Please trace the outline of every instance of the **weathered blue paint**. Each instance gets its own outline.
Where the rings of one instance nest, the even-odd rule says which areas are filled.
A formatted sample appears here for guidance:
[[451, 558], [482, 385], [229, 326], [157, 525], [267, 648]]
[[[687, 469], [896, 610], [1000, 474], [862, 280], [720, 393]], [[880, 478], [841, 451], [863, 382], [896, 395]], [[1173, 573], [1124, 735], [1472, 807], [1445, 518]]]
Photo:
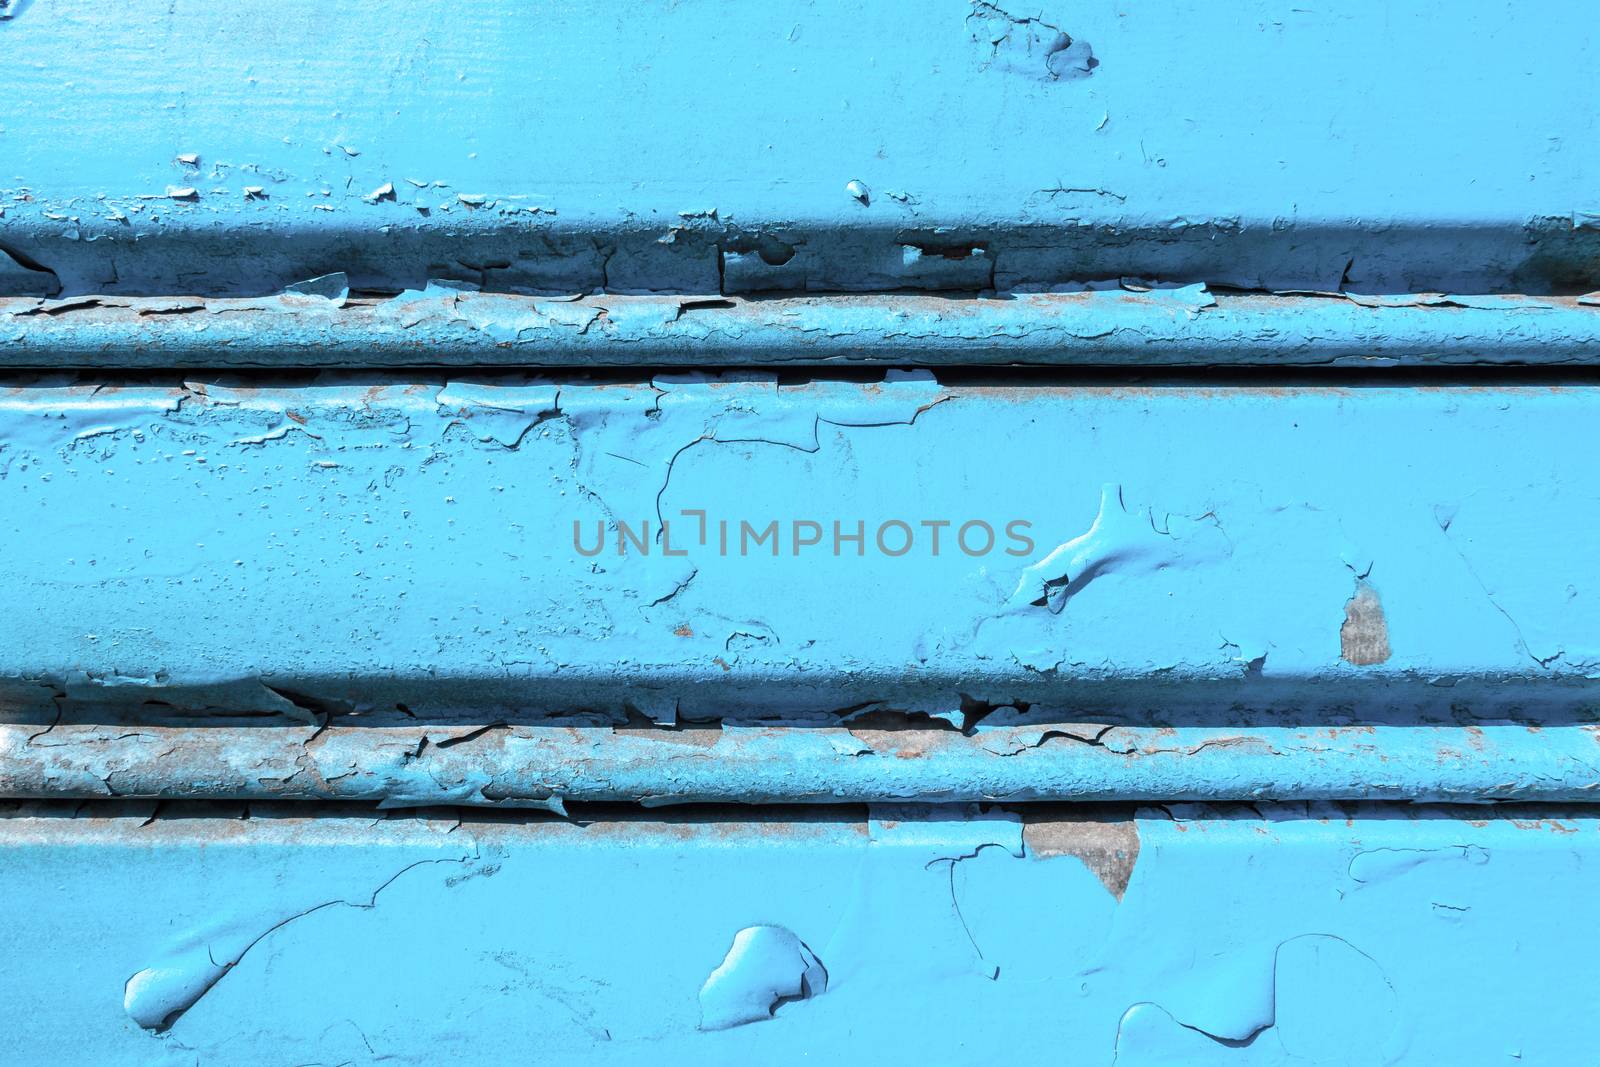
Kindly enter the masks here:
[[[1595, 588], [1595, 386], [1557, 378], [1600, 353], [1597, 59], [1586, 5], [1192, 3], [1014, 9], [994, 1], [411, 5], [0, 0], [0, 780], [0, 986], [11, 1061], [165, 1064], [286, 1062], [901, 1063], [1579, 1063], [1587, 1056], [1599, 759]], [[1342, 366], [1339, 389], [1239, 374], [1231, 387], [1086, 385], [1087, 376], [1007, 374], [1019, 366]], [[1471, 363], [1540, 366], [1494, 384], [1380, 388]], [[702, 371], [741, 363], [823, 367], [824, 378]]]
[[[1140, 727], [1064, 720], [1062, 709], [994, 712], [963, 733], [936, 720], [910, 721], [883, 708], [855, 712], [840, 727], [800, 723], [665, 729], [639, 725], [425, 725], [397, 714], [319, 715], [314, 726], [264, 713], [241, 724], [239, 718], [169, 715], [148, 707], [108, 716], [103, 709], [70, 706], [0, 727], [0, 797], [367, 801], [387, 809], [449, 804], [566, 811], [570, 802], [687, 803], [837, 803], [983, 801], [1134, 801], [1389, 800], [1404, 802], [1585, 801], [1600, 792], [1600, 725], [1488, 720], [1465, 726], [1428, 722], [1373, 722], [1370, 716], [1337, 715], [1332, 725], [1275, 725], [1295, 713], [1232, 711], [1233, 725]], [[772, 717], [768, 710], [752, 704], [749, 718]]]
[[287, 293], [265, 298], [113, 297], [0, 299], [0, 367], [344, 367], [441, 365], [585, 367], [721, 364], [1073, 365], [1410, 366], [1486, 364], [1575, 365], [1600, 359], [1600, 294], [1572, 297], [1421, 295], [1382, 298], [1336, 293], [1271, 296], [1209, 291], [1203, 284], [1145, 291], [1113, 290], [976, 297], [894, 294], [712, 299], [685, 296], [567, 295], [558, 299], [479, 292], [444, 282], [381, 299], [350, 298], [347, 277], [337, 274], [321, 294]]
[[1584, 2], [1545, 4], [1536, 18], [1509, 4], [1351, 2], [1295, 8], [1273, 1], [1015, 7], [978, 0], [941, 3], [606, 3], [421, 5], [402, 14], [370, 2], [130, 0], [111, 13], [93, 0], [51, 0], [0, 24], [7, 69], [0, 149], [4, 292], [263, 293], [324, 271], [345, 270], [359, 287], [417, 287], [441, 272], [498, 287], [675, 292], [1023, 288], [1133, 275], [1261, 289], [1539, 291], [1600, 288], [1600, 205], [1594, 193], [1600, 147], [1587, 88], [1600, 79]]
[[[757, 814], [747, 821], [602, 817], [579, 824], [378, 818], [337, 809], [309, 819], [263, 806], [246, 819], [168, 809], [71, 818], [58, 809], [22, 810], [0, 820], [0, 884], [7, 900], [0, 972], [11, 1063], [370, 1063], [396, 1059], [644, 1064], [813, 1062], [819, 1053], [884, 1063], [1285, 1064], [1322, 1063], [1581, 1064], [1592, 1049], [1586, 983], [1600, 942], [1583, 916], [1595, 892], [1600, 825], [1592, 810], [1395, 810], [1361, 805], [1248, 809], [941, 811]], [[809, 995], [779, 1000], [815, 962]]]
[[112, 385], [40, 381], [0, 396], [0, 579], [12, 594], [0, 627], [0, 674], [8, 701], [168, 702], [188, 708], [295, 710], [295, 704], [497, 717], [634, 709], [661, 722], [782, 715], [830, 721], [833, 710], [871, 703], [953, 717], [968, 703], [1032, 702], [1130, 721], [1232, 723], [1255, 711], [1355, 715], [1588, 715], [1600, 625], [1584, 528], [1600, 501], [1599, 474], [1569, 458], [1594, 449], [1593, 388], [1159, 388], [943, 385], [925, 372], [892, 372], [882, 384], [681, 375], [632, 384], [528, 380]]

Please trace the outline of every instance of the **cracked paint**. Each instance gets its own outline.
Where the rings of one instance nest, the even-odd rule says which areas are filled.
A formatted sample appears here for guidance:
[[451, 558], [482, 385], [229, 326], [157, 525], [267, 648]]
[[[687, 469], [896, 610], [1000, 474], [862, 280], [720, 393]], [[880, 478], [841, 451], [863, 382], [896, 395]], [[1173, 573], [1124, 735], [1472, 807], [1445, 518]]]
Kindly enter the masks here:
[[[441, 811], [400, 818], [330, 805], [319, 813], [263, 803], [242, 818], [217, 809], [129, 811], [110, 804], [75, 818], [55, 805], [13, 807], [0, 817], [0, 883], [9, 899], [51, 899], [47, 923], [37, 909], [16, 910], [4, 927], [14, 964], [0, 968], [0, 988], [12, 1010], [11, 1054], [23, 1062], [378, 1061], [424, 1046], [492, 1062], [527, 1051], [604, 1063], [734, 1061], [791, 1064], [845, 1039], [878, 1048], [884, 1060], [992, 1061], [991, 1029], [1010, 1031], [1008, 1056], [1104, 1064], [1367, 1062], [1581, 1062], [1585, 1046], [1583, 999], [1548, 994], [1585, 973], [1594, 938], [1565, 919], [1593, 893], [1588, 857], [1600, 831], [1588, 808], [1499, 809], [1312, 804], [1006, 812], [992, 809], [858, 808], [829, 819], [813, 809], [752, 809], [741, 819], [584, 812], [577, 821], [484, 819]], [[125, 982], [166, 962], [192, 936], [235, 963], [164, 1030], [146, 1030], [121, 1009]], [[707, 975], [719, 970], [751, 999], [754, 1024], [705, 1029]], [[1120, 899], [1093, 867], [1102, 833], [1140, 844]], [[670, 921], [657, 908], [615, 907], [600, 915], [571, 886], [602, 886], [616, 900], [656, 897], [671, 884]], [[772, 1006], [815, 961], [827, 963], [826, 992]], [[108, 865], [140, 893], [106, 886]], [[1458, 1004], [1474, 991], [1491, 991], [1464, 1014]], [[723, 954], [744, 929], [743, 952]], [[1526, 908], [1536, 885], [1546, 906]]]
[[778, 1005], [794, 999], [804, 1000], [826, 992], [828, 978], [826, 969], [806, 944], [784, 927], [766, 925], [743, 928], [736, 934], [724, 960], [710, 973], [700, 992], [701, 1030], [719, 1030], [771, 1018]]
[[341, 906], [369, 910], [375, 907], [383, 890], [418, 864], [442, 861], [422, 860], [408, 866], [376, 888], [366, 901], [337, 900], [325, 902], [276, 920], [258, 932], [237, 919], [191, 933], [163, 951], [158, 959], [127, 979], [123, 1003], [128, 1016], [147, 1031], [162, 1032], [168, 1030], [260, 942], [291, 923], [324, 908]]
[[[105, 705], [67, 705], [72, 715], [0, 724], [0, 796], [31, 797], [364, 801], [392, 809], [445, 804], [566, 811], [570, 802], [852, 804], [895, 797], [909, 802], [1326, 799], [1577, 802], [1600, 788], [1595, 726], [1524, 718], [1464, 727], [1381, 716], [1347, 726], [1138, 727], [1063, 723], [1061, 709], [1038, 708], [1027, 723], [977, 727], [970, 736], [954, 730], [837, 728], [804, 718], [774, 723], [764, 714], [707, 727], [661, 726], [640, 715], [639, 725], [595, 725], [596, 716], [480, 726], [418, 723], [409, 713], [339, 715], [298, 726], [288, 716], [207, 717], [188, 712], [160, 716], [148, 707], [109, 717]], [[1105, 860], [1107, 880], [1116, 881], [1113, 858]]]
[[[11, 368], [99, 366], [101, 378], [12, 376], [0, 398], [0, 576], [16, 601], [0, 623], [0, 792], [95, 801], [27, 806], [0, 815], [10, 967], [0, 967], [13, 1053], [25, 1062], [376, 1062], [443, 1047], [480, 1061], [788, 1062], [829, 1046], [888, 1061], [989, 1062], [997, 1032], [1018, 1061], [1136, 1062], [1581, 1059], [1585, 1016], [1549, 987], [1581, 988], [1593, 950], [1580, 923], [1592, 812], [1440, 809], [1419, 800], [1581, 802], [1594, 794], [1593, 650], [1581, 530], [1592, 488], [1569, 461], [1584, 441], [1589, 390], [1086, 389], [896, 372], [879, 381], [659, 374], [652, 381], [485, 373], [483, 366], [905, 363], [1328, 364], [1582, 362], [1595, 338], [1594, 283], [1584, 115], [1562, 83], [1591, 66], [1581, 35], [1465, 17], [1367, 12], [1022, 10], [975, 2], [921, 15], [794, 6], [685, 5], [641, 19], [580, 4], [518, 20], [497, 3], [377, 20], [362, 5], [273, 20], [271, 46], [235, 54], [249, 10], [131, 3], [111, 36], [75, 5], [0, 3], [9, 58], [0, 357]], [[1037, 552], [791, 555], [670, 554], [666, 522], [697, 510], [705, 520], [1026, 521]], [[464, 374], [219, 380], [215, 367], [365, 365], [472, 366]], [[832, 808], [609, 818], [589, 803], [824, 803]], [[776, 98], [818, 121], [770, 144], [757, 136]], [[666, 99], [719, 101], [716, 123], [659, 123]], [[995, 799], [1113, 801], [1115, 811], [1003, 811]], [[567, 534], [586, 522], [632, 552], [589, 556]], [[1288, 93], [1304, 104], [1270, 119], [1236, 103]], [[413, 810], [436, 805], [548, 809], [483, 817]], [[145, 137], [95, 136], [129, 113], [146, 116]], [[592, 92], [594, 55], [615, 60], [606, 93]], [[157, 368], [158, 381], [113, 380], [111, 366]], [[1313, 805], [1360, 796], [1416, 806]]]
[[[1590, 590], [1595, 385], [1549, 372], [1592, 363], [1600, 335], [1600, 222], [1585, 10], [1507, 19], [1452, 8], [1015, 5], [670, 4], [640, 15], [581, 0], [527, 14], [505, 0], [381, 12], [370, 4], [216, 5], [0, 0], [8, 78], [0, 147], [0, 691], [0, 997], [18, 1062], [368, 1064], [442, 1050], [470, 1062], [805, 1063], [835, 1048], [880, 1063], [1581, 1063], [1589, 1049], [1593, 898], [1600, 612]], [[1179, 368], [1151, 385], [1017, 367]], [[1546, 371], [1436, 385], [1428, 369], [1498, 364]]]
[[[363, 4], [281, 12], [264, 47], [253, 9], [137, 0], [118, 6], [114, 33], [83, 4], [10, 2], [0, 20], [15, 76], [6, 93], [3, 242], [49, 271], [0, 270], [0, 292], [262, 294], [337, 269], [358, 289], [418, 288], [443, 272], [498, 290], [712, 294], [970, 287], [975, 274], [903, 255], [907, 233], [956, 232], [986, 247], [997, 291], [1131, 277], [1254, 289], [1413, 293], [1585, 292], [1597, 287], [1590, 117], [1577, 86], [1594, 81], [1595, 59], [1583, 33], [1550, 33], [1550, 24], [1582, 25], [1584, 10], [1568, 3], [1549, 19], [1492, 19], [1426, 5], [1398, 13], [1378, 5], [1290, 9], [1262, 0], [1211, 8], [1127, 10], [1080, 4], [953, 3], [909, 14], [893, 4], [861, 10], [792, 2], [671, 7], [635, 18], [598, 3], [572, 3], [529, 24], [509, 0], [423, 10], [397, 21]], [[718, 119], [692, 127], [659, 119], [711, 106]], [[608, 92], [594, 92], [594, 54], [610, 62]], [[809, 117], [772, 139], [773, 115]], [[127, 114], [144, 116], [140, 137], [126, 137]], [[1240, 107], [1280, 97], [1292, 107]], [[1425, 78], [1409, 60], [1431, 56]]]
[[982, 66], [1049, 81], [1082, 79], [1088, 77], [1098, 65], [1087, 42], [1074, 39], [1057, 25], [1035, 16], [1017, 16], [986, 0], [972, 0], [967, 22], [976, 44], [987, 50]]
[[[689, 299], [679, 295], [579, 294], [540, 296], [482, 292], [476, 283], [435, 279], [392, 296], [351, 295], [342, 300], [290, 292], [251, 298], [81, 296], [56, 299], [0, 297], [0, 366], [252, 367], [473, 365], [478, 367], [737, 365], [963, 364], [1372, 367], [1492, 364], [1559, 365], [1581, 363], [1600, 338], [1600, 312], [1584, 297], [1454, 297], [1448, 303], [1407, 299], [1370, 306], [1340, 293], [1285, 295], [1209, 291], [1204, 285], [1152, 289], [1118, 282], [1057, 292], [955, 297], [913, 293]], [[914, 261], [944, 272], [987, 272], [990, 252], [981, 244], [930, 238], [912, 249]]]
[[[1522, 464], [1555, 462], [1591, 435], [1588, 388], [1334, 388], [1011, 386], [941, 380], [925, 371], [888, 373], [881, 381], [784, 380], [768, 373], [662, 374], [649, 381], [480, 375], [453, 379], [324, 376], [303, 386], [208, 376], [115, 384], [45, 376], [0, 393], [0, 547], [15, 609], [0, 621], [0, 700], [23, 710], [49, 694], [106, 708], [157, 699], [194, 712], [289, 711], [305, 720], [394, 709], [478, 724], [591, 715], [614, 722], [629, 704], [660, 723], [706, 723], [750, 716], [837, 725], [837, 710], [880, 706], [960, 723], [967, 702], [1040, 705], [1033, 730], [1104, 719], [1082, 709], [1117, 707], [1122, 725], [1314, 727], [1351, 721], [1351, 701], [1376, 699], [1396, 723], [1455, 722], [1463, 706], [1483, 721], [1581, 722], [1596, 655], [1581, 543], [1566, 536], [1587, 474], [1574, 468], [1559, 488], [1528, 482]], [[1407, 635], [1381, 662], [1353, 666], [1334, 619], [1352, 595], [1352, 569], [1381, 584], [1385, 633]], [[1430, 473], [1427, 507], [1403, 472], [1351, 481], [1351, 463], [1381, 472], [1383, 451], [1402, 435]], [[990, 748], [1053, 751], [1060, 741], [989, 733]], [[1516, 458], [1492, 446], [1508, 433], [1520, 440]]]
[[1129, 511], [1118, 485], [1108, 485], [1102, 488], [1100, 509], [1089, 531], [1060, 545], [1025, 570], [1009, 603], [1012, 609], [1037, 604], [1058, 615], [1074, 595], [1104, 573], [1151, 573], [1225, 560], [1232, 550], [1214, 516], [1206, 515], [1197, 520], [1168, 515], [1159, 521], [1149, 508]]

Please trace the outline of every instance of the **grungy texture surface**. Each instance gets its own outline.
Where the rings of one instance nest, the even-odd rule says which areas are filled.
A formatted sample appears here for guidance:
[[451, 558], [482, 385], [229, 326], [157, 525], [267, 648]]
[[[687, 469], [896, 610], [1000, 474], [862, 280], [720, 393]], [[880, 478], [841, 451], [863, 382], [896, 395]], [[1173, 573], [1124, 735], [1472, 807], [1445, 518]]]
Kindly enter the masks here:
[[[405, 713], [486, 723], [579, 714], [665, 723], [782, 717], [828, 722], [875, 705], [947, 718], [1018, 702], [1067, 709], [1067, 720], [1228, 726], [1257, 711], [1306, 715], [1291, 725], [1436, 716], [1588, 716], [1600, 623], [1585, 529], [1600, 500], [1600, 474], [1571, 458], [1594, 450], [1592, 387], [1214, 389], [945, 385], [924, 372], [891, 373], [884, 382], [781, 382], [758, 375], [668, 375], [641, 383], [522, 379], [116, 384], [45, 379], [0, 394], [0, 579], [10, 596], [0, 627], [0, 695], [11, 707], [52, 709], [59, 700], [125, 708], [156, 700], [188, 710]], [[1347, 606], [1359, 580], [1381, 601], [1388, 655], [1351, 655]]]
[[[1167, 3], [822, 0], [417, 4], [299, 0], [0, 0], [0, 900], [6, 1063], [351, 1065], [373, 1063], [1185, 1065], [1577, 1064], [1593, 1057], [1600, 619], [1590, 532], [1600, 519], [1595, 363], [1600, 362], [1600, 67], [1589, 4]], [[1006, 367], [1188, 367], [1155, 387]], [[1338, 366], [1315, 381], [1249, 370]]]
[[1358, 579], [1355, 592], [1346, 604], [1346, 618], [1341, 630], [1341, 656], [1347, 662], [1357, 666], [1371, 666], [1384, 663], [1390, 656], [1387, 623], [1381, 601], [1371, 585], [1363, 579]]
[[402, 16], [374, 2], [141, 0], [9, 4], [0, 32], [6, 67], [0, 152], [0, 293], [263, 293], [327, 271], [347, 271], [356, 286], [396, 289], [444, 276], [501, 288], [705, 293], [1033, 288], [1131, 276], [1274, 290], [1583, 292], [1600, 286], [1596, 116], [1586, 89], [1600, 79], [1587, 3], [1563, 0], [1528, 18], [1514, 3], [1288, 5], [1275, 0], [1127, 5], [1059, 1], [1025, 8], [986, 0], [642, 3], [410, 5]]
[[[1599, 946], [1592, 924], [1570, 922], [1594, 898], [1600, 827], [1590, 809], [1412, 810], [1302, 806], [999, 811], [887, 808], [671, 819], [586, 817], [578, 824], [383, 817], [335, 809], [310, 819], [269, 806], [239, 812], [17, 809], [0, 820], [0, 887], [13, 906], [0, 921], [8, 951], [0, 962], [10, 1062], [135, 1064], [439, 1062], [519, 1062], [530, 1056], [594, 1064], [803, 1063], [828, 1050], [880, 1063], [994, 1064], [999, 1037], [1008, 1062], [1144, 1065], [1583, 1063], [1592, 1046], [1583, 989]], [[744, 996], [764, 1007], [705, 1025], [710, 1004]], [[809, 969], [806, 995], [777, 996]]]
[[[0, 797], [282, 799], [368, 801], [389, 809], [448, 804], [565, 810], [571, 801], [639, 802], [649, 806], [690, 803], [863, 803], [886, 799], [909, 801], [1217, 800], [1584, 801], [1600, 790], [1599, 726], [1485, 718], [1443, 708], [1418, 723], [1338, 714], [1337, 725], [1281, 726], [1293, 713], [1231, 709], [1236, 725], [1124, 727], [1107, 722], [1062, 722], [1063, 710], [1034, 706], [1027, 715], [1001, 708], [963, 732], [943, 720], [881, 708], [858, 710], [836, 727], [811, 722], [690, 728], [643, 725], [425, 725], [397, 714], [320, 715], [313, 726], [263, 712], [242, 716], [165, 715], [155, 706], [111, 716], [90, 706], [70, 709], [112, 722], [67, 722], [55, 711], [0, 726]], [[751, 717], [770, 717], [770, 710], [752, 706]]]
[[1568, 365], [1590, 363], [1600, 351], [1600, 293], [1573, 297], [1419, 295], [1401, 298], [1370, 298], [1335, 292], [1284, 296], [1212, 292], [1202, 283], [1149, 290], [1114, 283], [1069, 293], [964, 295], [896, 294], [717, 298], [567, 293], [552, 298], [479, 291], [466, 283], [433, 282], [383, 298], [350, 295], [348, 275], [313, 278], [318, 290], [239, 298], [152, 297], [0, 298], [0, 366], [15, 368], [112, 367], [271, 367], [540, 366], [811, 365], [1195, 365], [1376, 368], [1487, 364]]

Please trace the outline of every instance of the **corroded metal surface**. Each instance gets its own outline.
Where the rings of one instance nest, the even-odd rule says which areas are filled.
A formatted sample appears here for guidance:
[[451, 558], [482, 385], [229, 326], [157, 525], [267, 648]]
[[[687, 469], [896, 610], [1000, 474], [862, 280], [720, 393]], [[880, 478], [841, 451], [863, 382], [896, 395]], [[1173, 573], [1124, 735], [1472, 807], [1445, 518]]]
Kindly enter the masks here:
[[719, 298], [576, 293], [548, 297], [482, 292], [462, 283], [436, 283], [388, 297], [351, 296], [347, 275], [312, 280], [308, 290], [255, 298], [146, 297], [0, 298], [0, 367], [242, 367], [501, 366], [840, 365], [863, 364], [929, 365], [1382, 367], [1486, 364], [1577, 365], [1600, 359], [1600, 294], [1574, 297], [1417, 295], [1379, 299], [1338, 292], [1291, 295], [1212, 293], [1203, 285], [1156, 289], [1101, 287], [1089, 291], [961, 297], [907, 294]]
[[1588, 1058], [1600, 820], [1600, 601], [1588, 532], [1599, 519], [1600, 215], [1592, 13], [1575, 0], [1517, 12], [1472, 5], [1090, 4], [1023, 10], [996, 3], [679, 2], [655, 5], [0, 0], [0, 897], [6, 1062], [139, 1064], [456, 1062], [1248, 1065], [1553, 1063]]
[[452, 804], [565, 809], [566, 802], [701, 803], [863, 803], [877, 801], [1213, 801], [1217, 800], [1580, 801], [1600, 794], [1600, 727], [1490, 723], [1477, 726], [1403, 725], [1327, 727], [1139, 728], [1078, 722], [976, 727], [969, 731], [786, 726], [685, 729], [531, 726], [270, 725], [206, 722], [180, 726], [134, 723], [0, 726], [0, 797], [107, 799], [114, 798], [372, 801], [389, 808]]

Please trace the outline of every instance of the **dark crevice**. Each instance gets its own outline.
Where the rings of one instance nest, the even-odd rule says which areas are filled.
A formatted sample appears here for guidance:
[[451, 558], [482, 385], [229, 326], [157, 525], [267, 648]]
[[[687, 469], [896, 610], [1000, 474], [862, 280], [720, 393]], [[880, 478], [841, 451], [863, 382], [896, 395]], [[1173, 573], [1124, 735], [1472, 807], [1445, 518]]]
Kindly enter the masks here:
[[[1433, 386], [1504, 387], [1594, 386], [1600, 383], [1600, 365], [1460, 365], [1417, 367], [1246, 366], [1206, 364], [1166, 367], [1028, 365], [1013, 364], [1001, 366], [926, 365], [937, 381], [952, 387], [1108, 388], [1125, 387], [1171, 390], [1229, 388], [1294, 389]], [[398, 367], [332, 368], [289, 364], [279, 367], [196, 366], [126, 369], [111, 367], [77, 371], [79, 382], [121, 387], [166, 387], [195, 382], [288, 388], [330, 383], [347, 384], [402, 381], [442, 385], [464, 373], [462, 365], [421, 364]], [[474, 380], [488, 384], [558, 377], [567, 384], [645, 385], [657, 376], [686, 374], [684, 365], [647, 364], [613, 367], [525, 365], [469, 368]], [[898, 357], [870, 365], [792, 364], [783, 367], [709, 361], [692, 369], [708, 374], [757, 372], [772, 376], [780, 387], [802, 386], [817, 382], [882, 383], [886, 370], [920, 366], [917, 361]], [[26, 387], [46, 378], [59, 382], [64, 370], [59, 367], [0, 367], [0, 388]]]
[[477, 740], [493, 731], [508, 729], [508, 723], [501, 721], [497, 721], [463, 734], [437, 741], [434, 746], [439, 749], [446, 749]]
[[12, 245], [0, 241], [0, 253], [12, 260], [17, 266], [27, 271], [47, 276], [50, 280], [50, 288], [47, 296], [53, 297], [62, 292], [62, 285], [59, 277], [55, 271]]

